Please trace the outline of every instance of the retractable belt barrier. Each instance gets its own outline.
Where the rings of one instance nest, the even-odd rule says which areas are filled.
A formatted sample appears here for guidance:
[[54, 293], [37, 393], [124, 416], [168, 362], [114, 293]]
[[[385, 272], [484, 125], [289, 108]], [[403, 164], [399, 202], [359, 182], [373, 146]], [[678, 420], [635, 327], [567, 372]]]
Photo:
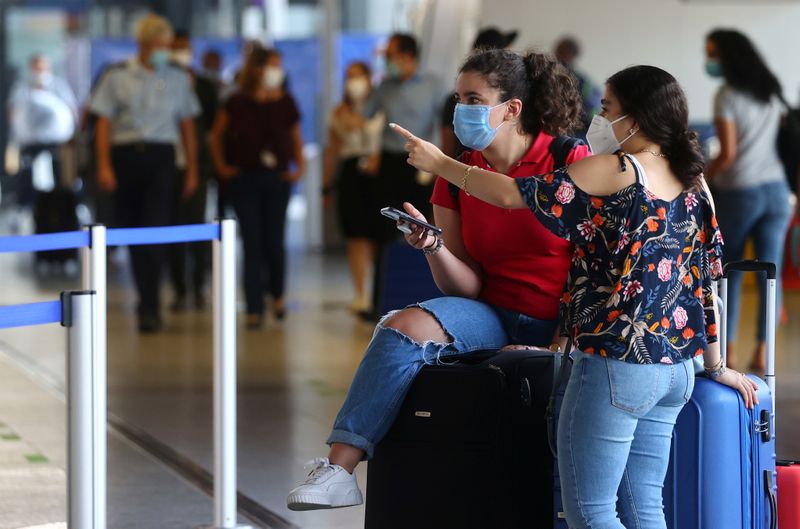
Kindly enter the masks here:
[[107, 389], [98, 384], [95, 368], [97, 364], [98, 349], [95, 340], [95, 329], [97, 309], [95, 291], [62, 292], [60, 300], [0, 307], [0, 328], [9, 328], [58, 323], [67, 328], [67, 374], [68, 442], [67, 453], [68, 513], [69, 527], [98, 529], [105, 527], [105, 491], [101, 488], [105, 480], [106, 462], [103, 456], [105, 452], [105, 425], [94, 420], [99, 414], [100, 395]]
[[179, 226], [107, 229], [104, 225], [88, 225], [81, 231], [6, 237], [0, 237], [0, 253], [39, 251], [82, 248], [84, 290], [62, 293], [61, 300], [0, 307], [0, 329], [59, 322], [68, 329], [68, 367], [67, 372], [69, 429], [68, 490], [69, 504], [68, 525], [77, 529], [105, 529], [107, 517], [107, 442], [106, 435], [107, 413], [107, 250], [109, 246], [161, 244], [212, 241], [214, 376], [214, 522], [210, 527], [217, 529], [247, 528], [237, 524], [236, 468], [236, 223], [230, 219], [220, 219], [217, 223]]

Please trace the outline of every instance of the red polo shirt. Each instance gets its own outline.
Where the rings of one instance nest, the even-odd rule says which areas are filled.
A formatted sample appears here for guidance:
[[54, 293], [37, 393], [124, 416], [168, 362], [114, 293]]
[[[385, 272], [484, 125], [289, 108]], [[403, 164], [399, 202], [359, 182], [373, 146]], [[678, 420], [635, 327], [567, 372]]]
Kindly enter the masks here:
[[[431, 200], [432, 204], [459, 211], [461, 219], [461, 233], [467, 253], [481, 266], [484, 273], [482, 290], [479, 297], [482, 301], [544, 320], [554, 320], [558, 318], [559, 301], [565, 284], [572, 254], [572, 245], [544, 228], [529, 209], [506, 210], [486, 203], [461, 191], [457, 201], [452, 197], [447, 181], [438, 177]], [[553, 171], [554, 161], [549, 149], [554, 137], [541, 132], [523, 158], [509, 170], [508, 176], [516, 178], [547, 173]], [[462, 159], [464, 163], [488, 170], [493, 170], [480, 151], [464, 153]], [[567, 162], [571, 163], [590, 155], [587, 146], [578, 146], [567, 156]]]

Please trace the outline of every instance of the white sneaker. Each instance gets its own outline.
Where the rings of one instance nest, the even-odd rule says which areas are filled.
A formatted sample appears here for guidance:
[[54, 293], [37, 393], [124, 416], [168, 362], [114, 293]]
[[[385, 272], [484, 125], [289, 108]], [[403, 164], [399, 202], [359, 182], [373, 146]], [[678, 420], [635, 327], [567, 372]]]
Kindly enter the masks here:
[[358, 486], [355, 474], [350, 474], [342, 466], [330, 464], [328, 458], [318, 458], [307, 463], [303, 468], [312, 469], [305, 482], [291, 491], [287, 499], [287, 505], [290, 510], [299, 511], [336, 508], [359, 505], [363, 503], [362, 494]]

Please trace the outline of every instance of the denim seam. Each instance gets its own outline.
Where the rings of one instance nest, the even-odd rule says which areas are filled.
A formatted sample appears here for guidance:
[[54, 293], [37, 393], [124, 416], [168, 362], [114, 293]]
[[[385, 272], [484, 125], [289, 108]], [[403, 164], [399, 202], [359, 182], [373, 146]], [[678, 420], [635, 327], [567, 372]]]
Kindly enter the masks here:
[[[394, 409], [398, 405], [399, 399], [399, 393], [396, 393], [390, 403], [386, 408], [378, 421], [376, 421], [375, 425], [370, 433], [370, 437], [374, 437], [375, 432], [380, 429], [380, 425], [382, 425], [388, 415], [390, 410]], [[405, 384], [407, 377], [405, 377], [403, 381]]]
[[670, 379], [669, 388], [668, 386], [667, 394], [671, 393], [672, 389], [674, 388], [676, 373], [676, 366], [672, 364], [670, 371]]
[[684, 362], [686, 375], [687, 379], [683, 397], [684, 405], [690, 400], [694, 387], [694, 368], [693, 364], [690, 360], [689, 362]]
[[[586, 522], [587, 518], [583, 508], [582, 501], [580, 497], [580, 491], [578, 485], [578, 480], [574, 455], [573, 445], [574, 430], [575, 414], [573, 409], [570, 417], [569, 428], [569, 444], [570, 442], [569, 455], [572, 466], [571, 470], [577, 506], [583, 521]], [[585, 358], [581, 365], [579, 380], [578, 393], [576, 396], [576, 402], [580, 402], [580, 398], [583, 390], [583, 381], [586, 370]]]
[[[382, 323], [378, 323], [378, 327], [396, 334], [403, 340], [403, 339], [408, 341], [421, 349], [421, 359], [423, 364], [427, 364], [425, 357], [425, 351], [428, 344], [435, 344], [440, 345], [435, 342], [429, 341], [422, 345], [417, 342], [396, 329], [382, 325]], [[382, 425], [388, 415], [390, 410], [395, 409], [400, 399], [400, 394], [396, 393], [393, 398], [385, 409], [379, 420], [375, 422], [375, 426], [370, 433], [370, 437], [374, 437], [375, 432], [380, 429], [380, 425]], [[403, 380], [403, 384], [404, 386], [409, 377], [407, 375]]]
[[[374, 452], [375, 444], [371, 442], [364, 436], [342, 429], [333, 429], [328, 439], [328, 444], [340, 443], [343, 444], [348, 444], [356, 448], [363, 450], [367, 459], [370, 459]], [[347, 441], [334, 440], [330, 440], [335, 437], [337, 433], [343, 434], [342, 437], [348, 437]], [[353, 438], [358, 439], [363, 446], [356, 446], [352, 444]]]
[[629, 494], [631, 508], [636, 526], [635, 529], [641, 529], [641, 524], [636, 504], [633, 493], [633, 488], [631, 483], [629, 473], [626, 467], [624, 471], [623, 478], [627, 483], [627, 490]]

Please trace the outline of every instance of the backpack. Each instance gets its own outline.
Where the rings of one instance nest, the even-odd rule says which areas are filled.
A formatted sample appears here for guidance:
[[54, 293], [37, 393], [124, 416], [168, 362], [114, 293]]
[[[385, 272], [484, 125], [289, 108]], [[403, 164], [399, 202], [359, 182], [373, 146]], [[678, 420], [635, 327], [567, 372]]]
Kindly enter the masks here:
[[[567, 165], [566, 161], [572, 150], [579, 146], [584, 145], [584, 143], [581, 139], [564, 135], [554, 138], [549, 148], [549, 151], [554, 161], [553, 169], [556, 170], [560, 169]], [[449, 183], [448, 186], [451, 196], [458, 202], [460, 188], [453, 183]], [[467, 151], [459, 157], [462, 162], [467, 154], [472, 151]], [[797, 164], [800, 166], [800, 162]]]
[[783, 117], [780, 124], [777, 140], [777, 148], [778, 154], [784, 168], [788, 182], [792, 192], [797, 193], [798, 181], [798, 170], [800, 170], [800, 109], [793, 109], [781, 98], [786, 109], [786, 113]]

